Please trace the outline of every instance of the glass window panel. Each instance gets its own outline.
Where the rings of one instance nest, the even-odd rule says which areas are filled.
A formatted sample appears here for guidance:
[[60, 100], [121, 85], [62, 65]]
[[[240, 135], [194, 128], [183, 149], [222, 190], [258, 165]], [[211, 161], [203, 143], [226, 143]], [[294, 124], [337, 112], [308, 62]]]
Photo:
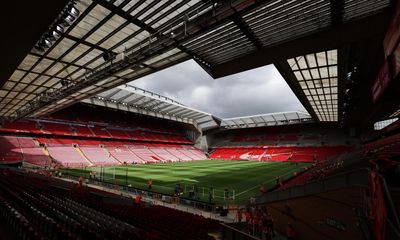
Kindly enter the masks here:
[[322, 78], [328, 78], [329, 77], [328, 74], [328, 68], [327, 67], [324, 67], [320, 68], [321, 79]]
[[38, 74], [33, 73], [29, 73], [29, 75], [28, 73], [22, 81], [21, 79], [21, 82], [26, 83], [31, 83], [35, 78], [39, 76]]
[[311, 76], [309, 71], [307, 70], [303, 70], [301, 71], [303, 75], [305, 80], [311, 79]]
[[330, 82], [331, 86], [337, 86], [338, 84], [338, 79], [336, 78], [330, 78]]
[[320, 78], [319, 74], [318, 69], [311, 69], [311, 74], [314, 79], [316, 79]]
[[303, 56], [299, 57], [297, 59], [298, 64], [301, 70], [302, 69], [306, 69], [307, 67], [306, 63]]
[[308, 63], [308, 67], [311, 68], [317, 67], [316, 60], [314, 56], [314, 54], [308, 54], [310, 55], [306, 55], [306, 58]]
[[337, 66], [333, 66], [329, 67], [329, 73], [330, 77], [337, 77]]
[[300, 86], [304, 89], [307, 88], [306, 82], [302, 81], [303, 82], [299, 82]]
[[95, 5], [97, 6], [89, 12], [89, 14], [84, 17], [70, 33], [71, 35], [76, 37], [81, 38], [86, 34], [96, 25], [110, 13], [111, 12], [107, 9], [99, 5]]
[[16, 69], [12, 75], [11, 74], [10, 80], [16, 81], [20, 80], [23, 75], [24, 77], [25, 72], [23, 71], [17, 70]]
[[46, 59], [42, 59], [35, 67], [33, 70], [35, 72], [40, 72], [44, 71], [47, 67], [53, 63], [53, 61]]
[[321, 52], [316, 54], [317, 56], [317, 61], [319, 66], [325, 66], [327, 65], [326, 61], [326, 57], [325, 52]]
[[39, 58], [33, 55], [28, 54], [18, 67], [18, 68], [26, 70], [29, 70], [36, 62]]
[[297, 70], [298, 68], [296, 63], [294, 59], [290, 58], [292, 59], [288, 59], [287, 61], [292, 70]]
[[336, 65], [337, 63], [337, 50], [332, 50], [327, 52], [328, 61], [328, 65]]
[[298, 81], [299, 79], [299, 81], [302, 80], [303, 80], [303, 76], [301, 75], [300, 71], [294, 71], [294, 73]]
[[48, 53], [48, 56], [54, 58], [58, 58], [63, 54], [70, 48], [75, 44], [75, 41], [65, 38], [63, 38], [62, 41], [58, 42], [60, 43], [56, 45], [50, 53]]
[[322, 79], [321, 82], [322, 82], [322, 86], [325, 87], [329, 87], [329, 79]]
[[7, 81], [4, 85], [2, 89], [7, 90], [12, 90], [10, 89], [14, 87], [16, 83], [9, 81]]
[[315, 80], [314, 82], [315, 88], [319, 88], [322, 87], [321, 80]]

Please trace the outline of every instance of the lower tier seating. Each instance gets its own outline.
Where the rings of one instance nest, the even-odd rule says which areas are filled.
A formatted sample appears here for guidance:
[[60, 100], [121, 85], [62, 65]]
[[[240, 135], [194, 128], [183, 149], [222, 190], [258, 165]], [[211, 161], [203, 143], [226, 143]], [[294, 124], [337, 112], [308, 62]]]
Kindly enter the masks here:
[[0, 136], [0, 162], [5, 164], [14, 163], [25, 162], [40, 166], [46, 166], [53, 164], [68, 167], [103, 166], [107, 166], [125, 164], [139, 164], [169, 162], [200, 160], [208, 159], [203, 152], [191, 146], [175, 144], [159, 144], [116, 141], [96, 140], [61, 138], [40, 138], [20, 137]]
[[350, 151], [353, 147], [345, 146], [335, 146], [313, 147], [300, 147], [294, 146], [290, 147], [264, 146], [258, 147], [227, 147], [217, 148], [210, 154], [210, 158], [220, 159], [243, 160], [268, 161], [288, 161], [301, 162], [324, 161], [330, 157], [344, 153]]
[[165, 240], [179, 239], [210, 240], [215, 239], [207, 234], [219, 230], [219, 222], [196, 215], [160, 206], [133, 205], [131, 199], [108, 193], [96, 189], [85, 187], [81, 187], [72, 183], [33, 174], [5, 169], [0, 169], [0, 220], [2, 227], [7, 229], [14, 239], [147, 239], [156, 240], [161, 239]]

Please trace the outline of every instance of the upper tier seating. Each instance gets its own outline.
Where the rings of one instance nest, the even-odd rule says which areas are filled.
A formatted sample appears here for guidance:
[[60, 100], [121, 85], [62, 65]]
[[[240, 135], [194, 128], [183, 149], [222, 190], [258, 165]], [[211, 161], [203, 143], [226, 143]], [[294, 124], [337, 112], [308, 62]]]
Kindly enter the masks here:
[[351, 137], [346, 133], [332, 129], [328, 127], [305, 124], [295, 125], [261, 127], [244, 129], [233, 129], [216, 133], [214, 135], [213, 143], [214, 147], [243, 146], [322, 146], [329, 145], [333, 146], [346, 145], [354, 145], [358, 143], [357, 139]]
[[[95, 126], [88, 128], [93, 132], [94, 136], [101, 138], [112, 138], [112, 137], [108, 131], [107, 131], [105, 127]], [[115, 137], [113, 138], [117, 138], [119, 137]]]
[[41, 125], [43, 127], [42, 131], [45, 133], [57, 135], [72, 135], [73, 133], [69, 124], [58, 123], [46, 122], [47, 123], [42, 122]]
[[143, 141], [176, 143], [187, 144], [191, 144], [191, 141], [185, 138], [182, 133], [178, 133], [174, 130], [170, 132], [154, 132], [148, 129], [143, 130], [136, 128], [135, 130], [130, 127], [122, 128], [116, 128], [113, 126], [103, 124], [101, 125], [93, 125], [93, 123], [88, 123], [85, 125], [81, 123], [71, 122], [53, 122], [37, 120], [38, 121], [25, 121], [10, 123], [6, 123], [0, 128], [0, 132], [12, 133], [39, 134], [66, 136], [74, 136], [96, 138], [130, 140]]
[[75, 129], [75, 134], [76, 136], [87, 137], [93, 137], [94, 135], [92, 131], [86, 126], [80, 125], [72, 125], [72, 128]]
[[0, 131], [12, 133], [28, 133], [43, 134], [43, 133], [38, 127], [35, 121], [18, 121], [16, 122], [5, 122], [1, 125], [0, 130]]
[[107, 130], [109, 133], [113, 138], [124, 139], [129, 139], [130, 137], [124, 130], [120, 129], [114, 129], [108, 128]]

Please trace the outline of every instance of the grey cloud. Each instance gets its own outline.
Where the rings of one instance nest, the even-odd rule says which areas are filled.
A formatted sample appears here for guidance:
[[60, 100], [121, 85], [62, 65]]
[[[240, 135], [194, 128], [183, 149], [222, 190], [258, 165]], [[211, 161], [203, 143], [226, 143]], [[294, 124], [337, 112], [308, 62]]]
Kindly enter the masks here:
[[305, 111], [302, 105], [273, 65], [266, 66], [237, 74], [214, 80], [198, 65], [193, 60], [188, 61], [137, 80], [129, 84], [169, 97], [190, 107], [214, 114], [216, 116], [225, 118], [276, 112], [291, 111]]

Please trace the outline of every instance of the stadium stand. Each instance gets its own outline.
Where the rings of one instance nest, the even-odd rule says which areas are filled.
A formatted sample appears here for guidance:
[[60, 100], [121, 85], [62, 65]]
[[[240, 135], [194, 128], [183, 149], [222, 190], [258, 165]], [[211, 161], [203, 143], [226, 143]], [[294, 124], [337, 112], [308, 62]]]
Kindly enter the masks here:
[[3, 122], [3, 123], [0, 128], [0, 131], [4, 132], [13, 133], [28, 133], [41, 134], [43, 133], [38, 127], [36, 122], [27, 120], [28, 121], [9, 122]]
[[132, 163], [136, 164], [145, 163], [145, 162], [131, 151], [130, 152], [129, 148], [123, 145], [119, 146], [107, 146], [106, 148], [111, 155], [121, 163]]
[[140, 207], [132, 206], [132, 200], [115, 195], [88, 188], [83, 189], [73, 184], [30, 174], [5, 170], [0, 170], [0, 213], [5, 225], [11, 227], [16, 237], [22, 239], [35, 237], [34, 239], [48, 238], [63, 239], [67, 236], [72, 239], [185, 239], [188, 235], [193, 239], [213, 239], [207, 232], [218, 230], [219, 226], [217, 221], [160, 206]]
[[27, 137], [23, 138], [17, 138], [19, 142], [21, 149], [21, 151], [24, 157], [24, 162], [27, 163], [38, 166], [50, 166], [51, 164], [51, 160], [48, 155], [45, 155], [45, 152], [43, 148], [39, 146], [38, 145], [32, 138], [28, 138]]
[[14, 163], [21, 162], [23, 158], [19, 142], [17, 138], [9, 137], [0, 137], [0, 154], [1, 162], [4, 163]]
[[350, 146], [345, 146], [303, 147], [291, 146], [293, 147], [266, 146], [261, 146], [257, 147], [227, 147], [215, 148], [213, 152], [210, 155], [211, 158], [220, 159], [245, 160], [270, 161], [282, 161], [305, 162], [322, 161], [326, 160], [331, 157], [350, 151], [353, 148]]
[[95, 165], [100, 166], [109, 166], [118, 165], [119, 163], [118, 161], [114, 159], [110, 153], [105, 149], [97, 146], [98, 147], [79, 147], [80, 150], [83, 154], [89, 161]]
[[[2, 38], [8, 44], [0, 44], [2, 66], [0, 73], [0, 239], [36, 239], [180, 239], [213, 240], [208, 232], [219, 230], [219, 222], [199, 216], [152, 204], [161, 203], [171, 207], [193, 208], [224, 217], [230, 211], [246, 211], [245, 220], [221, 235], [219, 239], [272, 239], [275, 230], [289, 239], [326, 239], [385, 240], [400, 239], [400, 119], [400, 0], [294, 1], [271, 0], [267, 1], [204, 1], [61, 0], [57, 1], [8, 1], [2, 14], [7, 21], [2, 21]], [[221, 79], [234, 74], [269, 65], [299, 100], [300, 107], [290, 104], [292, 98], [277, 87], [269, 88], [278, 91], [272, 95], [262, 92], [263, 96], [274, 97], [274, 102], [260, 102], [267, 112], [273, 108], [295, 108], [303, 110], [224, 118], [192, 108], [167, 97], [130, 85], [133, 81], [189, 60], [213, 79]], [[203, 94], [200, 99], [205, 104], [218, 104], [212, 97], [236, 96], [229, 86], [217, 94]], [[238, 106], [251, 110], [258, 108], [240, 100]], [[146, 202], [132, 200], [142, 194], [148, 198]], [[186, 82], [201, 75], [182, 75]], [[226, 114], [230, 104], [222, 104]], [[251, 91], [242, 91], [248, 97], [252, 97]], [[160, 174], [165, 168], [169, 171], [164, 177]], [[213, 159], [238, 160], [243, 161], [218, 161]], [[249, 88], [255, 81], [246, 81]], [[155, 172], [158, 179], [148, 176]], [[255, 102], [261, 99], [254, 94]]]

